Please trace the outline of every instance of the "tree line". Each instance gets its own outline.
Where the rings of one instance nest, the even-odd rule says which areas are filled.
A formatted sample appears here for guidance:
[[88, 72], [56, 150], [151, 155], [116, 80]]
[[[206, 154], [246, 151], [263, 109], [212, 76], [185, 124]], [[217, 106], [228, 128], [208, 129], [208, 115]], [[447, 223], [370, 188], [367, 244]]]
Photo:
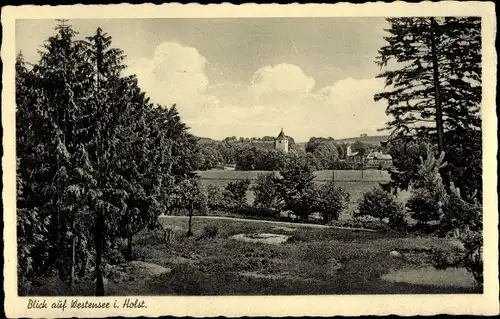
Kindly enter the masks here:
[[103, 263], [113, 258], [119, 237], [128, 240], [128, 251], [123, 253], [130, 259], [133, 235], [142, 229], [156, 227], [159, 214], [186, 204], [175, 195], [182, 194], [184, 185], [194, 178], [195, 154], [199, 152], [196, 138], [187, 132], [188, 128], [181, 120], [175, 106], [154, 105], [140, 88], [136, 76], [123, 76], [125, 54], [112, 46], [112, 38], [98, 28], [94, 34], [81, 40], [76, 39], [77, 34], [66, 21], [60, 20], [54, 35], [48, 38], [40, 50], [39, 62], [28, 64], [20, 53], [15, 66], [16, 76], [17, 223], [18, 275], [20, 289], [46, 276], [55, 275], [70, 286], [86, 278], [96, 278], [96, 295], [104, 295]]
[[[267, 136], [262, 138], [242, 138], [230, 137], [226, 138], [222, 141], [212, 141], [200, 144], [200, 152], [198, 156], [198, 170], [206, 170], [215, 168], [221, 164], [234, 164], [237, 170], [278, 170], [282, 169], [286, 159], [292, 154], [295, 156], [302, 156], [312, 166], [314, 170], [333, 169], [360, 169], [362, 166], [355, 163], [346, 163], [347, 149], [348, 144], [343, 142], [337, 142], [333, 138], [311, 137], [304, 147], [297, 146], [292, 138], [288, 136], [289, 142], [289, 153], [287, 154], [273, 148], [275, 138]], [[382, 145], [374, 147], [358, 140], [351, 144], [351, 148], [353, 152], [357, 152], [361, 157], [368, 155], [369, 150], [373, 149], [378, 150], [385, 150]], [[254, 142], [265, 142], [264, 146]]]

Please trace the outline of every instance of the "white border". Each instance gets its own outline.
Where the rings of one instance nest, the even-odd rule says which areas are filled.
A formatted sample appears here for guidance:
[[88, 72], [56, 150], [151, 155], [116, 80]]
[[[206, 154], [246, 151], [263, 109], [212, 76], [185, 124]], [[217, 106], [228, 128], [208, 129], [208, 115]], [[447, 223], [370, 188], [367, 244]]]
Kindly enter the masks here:
[[[413, 4], [403, 2], [354, 4], [342, 3], [333, 5], [323, 4], [258, 5], [254, 4], [237, 5], [227, 4], [215, 5], [183, 4], [154, 5], [150, 4], [140, 5], [121, 4], [117, 5], [29, 6], [4, 7], [2, 11], [3, 37], [1, 57], [4, 64], [2, 102], [2, 114], [4, 155], [3, 159], [4, 257], [5, 263], [4, 274], [5, 309], [7, 317], [91, 317], [120, 316], [157, 316], [162, 315], [185, 316], [278, 316], [387, 315], [391, 314], [406, 315], [461, 314], [491, 315], [499, 313], [498, 254], [498, 227], [496, 163], [497, 139], [496, 133], [497, 121], [495, 110], [496, 64], [496, 53], [494, 45], [496, 32], [496, 21], [494, 3], [445, 1], [437, 3], [425, 2]], [[311, 296], [219, 297], [142, 297], [147, 303], [148, 309], [127, 309], [54, 311], [50, 309], [33, 311], [26, 308], [28, 298], [17, 296], [16, 270], [15, 181], [15, 110], [14, 81], [15, 45], [15, 19], [52, 19], [61, 18], [74, 19], [121, 18], [268, 17], [348, 17], [431, 16], [482, 16], [483, 58], [483, 133], [484, 235], [485, 277], [484, 295], [401, 295]], [[118, 300], [122, 302], [125, 298], [105, 297], [99, 299]], [[48, 303], [62, 299], [59, 297], [47, 298]], [[78, 298], [91, 301], [99, 298]]]

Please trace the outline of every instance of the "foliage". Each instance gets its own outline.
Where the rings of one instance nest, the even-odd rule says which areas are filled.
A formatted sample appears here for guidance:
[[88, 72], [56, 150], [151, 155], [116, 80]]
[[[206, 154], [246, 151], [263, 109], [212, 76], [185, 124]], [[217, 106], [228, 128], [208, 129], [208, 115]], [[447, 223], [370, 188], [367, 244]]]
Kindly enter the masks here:
[[357, 152], [359, 156], [363, 157], [366, 156], [369, 150], [369, 146], [366, 144], [358, 140], [357, 140], [351, 145], [351, 149], [353, 152]]
[[[481, 20], [476, 17], [453, 17], [443, 18], [410, 17], [406, 18], [389, 18], [390, 27], [386, 38], [387, 44], [380, 49], [375, 63], [385, 70], [377, 77], [385, 79], [386, 91], [375, 95], [375, 100], [385, 100], [387, 104], [386, 112], [394, 118], [386, 124], [386, 129], [391, 130], [391, 142], [398, 140], [410, 148], [409, 157], [405, 159], [407, 152], [397, 151], [390, 154], [399, 153], [400, 159], [395, 159], [395, 165], [399, 172], [395, 176], [395, 187], [407, 187], [414, 176], [415, 161], [418, 156], [414, 146], [415, 140], [427, 140], [434, 144], [438, 144], [437, 127], [442, 127], [443, 133], [441, 140], [446, 155], [445, 160], [449, 165], [441, 171], [447, 185], [452, 181], [460, 188], [465, 200], [470, 201], [481, 198], [481, 121], [480, 116], [481, 90]], [[437, 117], [437, 99], [441, 102], [442, 124]], [[435, 42], [435, 57], [431, 48]]]
[[206, 239], [211, 239], [216, 238], [219, 232], [217, 225], [205, 225], [202, 232], [201, 238]]
[[170, 210], [183, 213], [187, 211], [190, 212], [196, 212], [199, 214], [205, 214], [207, 210], [208, 200], [208, 192], [202, 184], [199, 178], [190, 178], [188, 179], [183, 179], [180, 183], [176, 185], [170, 197], [170, 201], [169, 206]]
[[237, 153], [235, 156], [236, 169], [241, 170], [268, 170], [266, 171], [279, 170], [283, 166], [286, 159], [286, 154], [278, 150], [274, 149], [259, 148], [254, 146], [251, 144], [242, 144], [237, 147]]
[[407, 135], [417, 133], [426, 136], [435, 136], [437, 128], [433, 125], [425, 125], [426, 121], [434, 124], [435, 108], [431, 38], [434, 37], [437, 46], [438, 58], [438, 68], [441, 100], [443, 104], [444, 125], [447, 130], [452, 130], [458, 127], [466, 128], [471, 126], [480, 127], [479, 113], [479, 104], [481, 100], [481, 58], [480, 47], [481, 39], [480, 18], [472, 17], [435, 19], [436, 24], [433, 28], [431, 19], [426, 17], [410, 17], [406, 18], [387, 18], [390, 25], [389, 34], [386, 38], [387, 44], [380, 49], [376, 61], [379, 66], [387, 68], [389, 61], [393, 60], [401, 63], [401, 67], [394, 70], [387, 70], [379, 75], [392, 90], [375, 95], [376, 100], [384, 99], [388, 103], [387, 112], [394, 116], [394, 120], [387, 123], [387, 128], [394, 129], [393, 135]]
[[355, 217], [364, 216], [371, 216], [380, 219], [381, 221], [386, 218], [388, 219], [390, 224], [395, 226], [399, 221], [400, 223], [403, 213], [403, 208], [401, 204], [397, 202], [395, 197], [379, 188], [374, 188], [373, 190], [365, 193], [358, 204], [358, 210], [355, 214]]
[[228, 199], [230, 207], [235, 209], [240, 210], [246, 205], [246, 194], [250, 187], [251, 181], [248, 179], [243, 179], [228, 183], [225, 188], [224, 196]]
[[349, 201], [350, 196], [343, 188], [336, 186], [334, 182], [327, 182], [327, 183], [318, 185], [314, 185], [313, 189], [315, 193], [313, 199], [314, 197], [312, 208], [314, 212], [320, 213], [323, 218], [323, 223], [326, 224], [333, 220], [338, 220], [340, 213], [347, 205]]
[[200, 147], [200, 156], [199, 163], [196, 167], [200, 170], [206, 170], [215, 168], [219, 163], [223, 162], [223, 159], [221, 154], [218, 149], [214, 146], [209, 145], [211, 146]]
[[210, 184], [206, 186], [207, 194], [207, 201], [208, 209], [214, 211], [220, 210], [224, 210], [227, 206], [227, 202], [226, 200], [224, 191], [225, 191], [224, 187], [221, 186], [217, 184]]
[[410, 183], [416, 179], [418, 175], [418, 169], [422, 159], [426, 159], [427, 155], [427, 147], [429, 143], [422, 139], [416, 140], [407, 140], [397, 139], [389, 142], [387, 146], [389, 155], [391, 155], [395, 169], [389, 169], [391, 177], [391, 185], [393, 189], [408, 190]]
[[253, 192], [255, 197], [254, 202], [254, 206], [272, 211], [280, 211], [282, 207], [280, 200], [280, 186], [278, 178], [273, 174], [259, 174], [252, 186], [251, 189]]
[[313, 153], [318, 161], [319, 165], [318, 169], [328, 169], [333, 168], [335, 163], [339, 160], [339, 153], [334, 143], [330, 142], [324, 143], [315, 148]]
[[304, 219], [312, 213], [310, 204], [314, 200], [312, 187], [314, 177], [313, 172], [313, 168], [309, 165], [304, 156], [292, 153], [288, 159], [284, 167], [280, 172], [280, 176], [279, 183], [281, 191], [280, 198], [284, 203], [284, 209], [292, 211], [297, 216]]
[[437, 159], [433, 156], [433, 152], [430, 147], [428, 147], [426, 160], [421, 159], [422, 164], [419, 166], [418, 175], [413, 183], [411, 184], [412, 188], [411, 196], [406, 205], [411, 213], [413, 218], [424, 224], [431, 222], [438, 222], [442, 220], [443, 216], [443, 206], [447, 200], [447, 194], [441, 176], [440, 171], [446, 164], [442, 164], [444, 157], [444, 153]]
[[445, 134], [445, 151], [448, 155], [445, 159], [448, 165], [445, 173], [450, 175], [450, 180], [460, 191], [464, 200], [471, 202], [482, 200], [482, 190], [483, 186], [482, 179], [483, 174], [482, 157], [482, 134], [480, 130], [472, 130], [467, 129], [463, 130], [456, 130]]
[[154, 107], [140, 89], [135, 76], [122, 76], [124, 52], [112, 47], [111, 38], [98, 27], [95, 34], [80, 41], [75, 40], [76, 32], [64, 21], [60, 21], [56, 34], [48, 39], [40, 52], [40, 60], [29, 71], [20, 55], [16, 64], [16, 122], [18, 169], [18, 232], [26, 235], [18, 237], [19, 282], [27, 282], [36, 277], [50, 276], [54, 273], [69, 285], [87, 276], [93, 264], [97, 280], [96, 294], [104, 295], [102, 266], [105, 259], [118, 259], [113, 256], [118, 238], [126, 237], [131, 251], [133, 235], [142, 229], [156, 224], [158, 216], [169, 203], [171, 191], [183, 180], [190, 177], [195, 167], [196, 139], [188, 134], [175, 108]]
[[476, 202], [471, 203], [464, 200], [460, 194], [459, 189], [452, 184], [450, 195], [447, 198], [443, 206], [443, 215], [442, 227], [444, 232], [455, 229], [462, 229], [467, 228], [472, 231], [481, 232], [482, 230], [482, 210], [483, 208], [481, 204]]

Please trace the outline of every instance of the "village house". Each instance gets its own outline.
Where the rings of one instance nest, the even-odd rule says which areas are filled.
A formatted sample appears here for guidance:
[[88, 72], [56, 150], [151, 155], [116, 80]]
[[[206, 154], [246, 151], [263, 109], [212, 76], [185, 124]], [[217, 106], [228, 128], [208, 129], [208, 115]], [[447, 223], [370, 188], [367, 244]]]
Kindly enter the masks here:
[[371, 151], [367, 156], [365, 160], [365, 162], [369, 168], [370, 167], [382, 169], [386, 169], [392, 166], [392, 156], [389, 154], [383, 154], [382, 152], [376, 151]]
[[363, 157], [357, 152], [353, 152], [350, 144], [347, 145], [346, 156], [346, 162], [353, 163], [362, 163], [363, 161]]

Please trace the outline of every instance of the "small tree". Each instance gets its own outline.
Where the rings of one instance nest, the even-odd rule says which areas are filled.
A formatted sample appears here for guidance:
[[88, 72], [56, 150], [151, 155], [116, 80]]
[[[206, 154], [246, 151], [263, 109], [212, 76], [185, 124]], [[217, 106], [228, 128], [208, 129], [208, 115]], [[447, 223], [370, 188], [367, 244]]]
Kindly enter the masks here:
[[231, 206], [239, 211], [246, 205], [246, 194], [250, 187], [251, 181], [245, 178], [245, 179], [238, 180], [234, 182], [231, 182], [225, 186], [225, 196], [229, 201]]
[[355, 216], [371, 216], [375, 218], [379, 218], [382, 222], [386, 217], [389, 221], [389, 224], [393, 224], [400, 221], [403, 213], [403, 208], [401, 204], [397, 202], [395, 197], [391, 194], [382, 190], [381, 188], [375, 188], [370, 191], [365, 193], [361, 199], [358, 204], [358, 210], [355, 214]]
[[287, 200], [287, 206], [300, 220], [304, 221], [308, 219], [311, 214], [315, 212], [315, 203], [317, 199], [317, 190], [314, 185], [311, 185], [297, 192], [292, 195], [288, 195]]
[[366, 144], [358, 140], [356, 140], [352, 145], [352, 150], [353, 152], [357, 152], [359, 156], [363, 157], [368, 153], [369, 149], [369, 145]]
[[280, 192], [279, 185], [279, 181], [274, 174], [259, 174], [256, 180], [251, 189], [254, 193], [255, 198], [254, 201], [254, 206], [275, 212], [279, 211], [281, 208], [281, 204], [279, 196]]
[[226, 209], [225, 208], [227, 207], [227, 202], [224, 195], [224, 189], [222, 186], [215, 184], [211, 184], [206, 187], [207, 195], [207, 203], [208, 209], [213, 211]]
[[186, 179], [182, 181], [177, 185], [176, 190], [173, 196], [176, 199], [173, 202], [174, 207], [178, 209], [183, 211], [188, 210], [189, 216], [188, 228], [187, 235], [189, 237], [193, 235], [192, 230], [192, 219], [194, 211], [204, 214], [206, 212], [207, 204], [207, 192], [201, 184], [200, 180], [196, 178], [192, 178], [190, 179]]
[[482, 231], [482, 205], [476, 202], [470, 203], [463, 199], [458, 188], [455, 188], [453, 182], [451, 185], [450, 193], [443, 207], [443, 216], [442, 227], [444, 230], [461, 229], [468, 228], [472, 231], [478, 232]]
[[422, 164], [420, 165], [416, 179], [411, 185], [413, 189], [412, 194], [406, 205], [408, 209], [412, 212], [412, 217], [417, 220], [422, 224], [425, 224], [432, 221], [440, 221], [443, 217], [443, 206], [447, 200], [448, 196], [441, 176], [440, 171], [447, 164], [443, 164], [444, 152], [436, 159], [430, 146], [427, 146], [427, 157], [425, 161], [421, 159]]
[[322, 215], [324, 224], [328, 223], [332, 220], [338, 220], [341, 211], [346, 208], [350, 198], [349, 194], [342, 188], [335, 185], [333, 181], [328, 182], [328, 183], [314, 187], [316, 192], [313, 206], [313, 210], [321, 214]]

